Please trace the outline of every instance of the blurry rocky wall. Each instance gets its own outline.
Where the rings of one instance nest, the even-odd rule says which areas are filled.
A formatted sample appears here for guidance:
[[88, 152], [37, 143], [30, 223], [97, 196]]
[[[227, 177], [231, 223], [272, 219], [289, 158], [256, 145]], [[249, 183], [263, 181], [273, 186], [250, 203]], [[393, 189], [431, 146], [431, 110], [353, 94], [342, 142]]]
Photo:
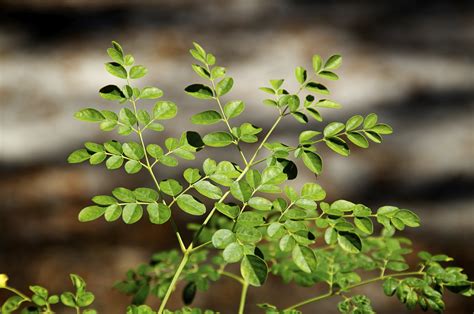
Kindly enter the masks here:
[[[104, 70], [105, 52], [111, 40], [116, 40], [151, 70], [142, 83], [162, 87], [166, 97], [179, 104], [181, 113], [176, 122], [168, 123], [166, 132], [147, 137], [148, 141], [161, 142], [164, 137], [178, 134], [191, 116], [207, 106], [185, 95], [182, 88], [198, 80], [190, 66], [192, 60], [188, 54], [192, 41], [199, 42], [216, 55], [235, 81], [232, 97], [244, 100], [250, 113], [246, 116], [257, 126], [269, 128], [274, 112], [260, 103], [264, 96], [257, 88], [272, 78], [286, 78], [294, 87], [293, 70], [296, 65], [309, 66], [313, 52], [325, 57], [338, 52], [345, 57], [338, 81], [329, 83], [334, 99], [344, 105], [344, 111], [325, 111], [325, 122], [375, 111], [396, 130], [382, 145], [373, 145], [369, 150], [355, 149], [349, 159], [325, 153], [325, 174], [318, 179], [332, 199], [348, 199], [375, 207], [390, 204], [414, 210], [422, 218], [422, 227], [405, 233], [414, 240], [415, 249], [448, 253], [474, 277], [474, 252], [472, 242], [474, 234], [474, 1], [392, 1], [228, 0], [224, 1], [160, 0], [0, 0], [0, 272], [9, 274], [14, 285], [25, 288], [31, 283], [46, 285], [55, 290], [69, 286], [67, 275], [72, 272], [83, 276], [97, 296], [96, 307], [102, 313], [122, 313], [129, 300], [110, 287], [127, 269], [147, 260], [153, 252], [175, 246], [175, 240], [168, 225], [159, 228], [145, 222], [130, 226], [100, 221], [84, 224], [77, 222], [77, 213], [95, 194], [107, 194], [116, 186], [132, 187], [151, 183], [147, 176], [125, 175], [122, 170], [111, 172], [102, 167], [72, 166], [65, 163], [67, 155], [86, 141], [105, 141], [114, 135], [99, 132], [95, 126], [75, 121], [71, 115], [78, 109], [91, 105], [106, 108], [111, 104], [98, 97], [97, 89], [115, 80]], [[200, 296], [197, 305], [233, 314], [240, 293], [238, 286], [224, 280]], [[282, 306], [315, 293], [316, 289], [285, 288], [274, 278], [263, 289], [250, 291], [248, 313], [256, 313], [255, 303], [267, 301], [280, 291], [287, 291], [275, 301]], [[375, 286], [362, 290], [374, 297], [375, 309], [381, 313], [403, 313], [407, 310], [393, 298], [381, 298], [381, 289]], [[473, 301], [451, 296], [447, 302], [448, 313], [473, 313]], [[284, 141], [293, 138], [304, 128], [289, 120], [277, 130], [276, 136]], [[337, 299], [304, 308], [309, 313], [334, 313]], [[210, 150], [215, 159], [235, 158], [235, 153], [225, 150]], [[177, 176], [181, 170], [168, 168], [159, 173], [162, 178]], [[315, 178], [303, 172], [297, 184]], [[178, 224], [184, 227], [189, 216], [178, 216]], [[177, 306], [181, 303], [177, 292], [171, 303]]]

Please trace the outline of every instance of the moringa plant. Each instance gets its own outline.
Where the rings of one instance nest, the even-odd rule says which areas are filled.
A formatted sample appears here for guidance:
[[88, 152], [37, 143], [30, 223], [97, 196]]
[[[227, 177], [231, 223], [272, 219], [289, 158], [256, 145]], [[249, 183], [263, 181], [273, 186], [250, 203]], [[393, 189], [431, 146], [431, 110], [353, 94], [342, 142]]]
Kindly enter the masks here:
[[[418, 306], [438, 312], [444, 311], [443, 295], [447, 290], [466, 296], [473, 296], [472, 283], [459, 267], [444, 266], [452, 258], [419, 251], [420, 262], [411, 269], [404, 257], [411, 252], [409, 239], [397, 235], [397, 231], [420, 226], [420, 219], [414, 212], [394, 206], [384, 206], [374, 209], [342, 199], [329, 203], [324, 201], [327, 192], [315, 182], [324, 168], [319, 146], [324, 145], [337, 154], [349, 157], [351, 145], [367, 149], [370, 142], [381, 143], [383, 136], [393, 133], [391, 126], [379, 122], [376, 114], [356, 115], [344, 122], [331, 122], [321, 129], [309, 121], [323, 122], [321, 110], [341, 108], [338, 103], [326, 98], [330, 92], [320, 79], [338, 80], [338, 75], [334, 71], [341, 65], [342, 57], [334, 54], [325, 61], [318, 55], [313, 55], [311, 72], [298, 66], [294, 73], [299, 86], [294, 92], [284, 89], [284, 79], [270, 80], [269, 86], [259, 88], [269, 96], [262, 103], [273, 108], [276, 114], [274, 124], [266, 131], [248, 122], [237, 125], [231, 122], [245, 111], [245, 103], [240, 100], [224, 100], [233, 87], [234, 80], [227, 75], [224, 67], [216, 65], [216, 58], [196, 43], [189, 53], [198, 62], [191, 67], [204, 82], [185, 87], [185, 92], [192, 97], [209, 102], [212, 107], [192, 116], [190, 120], [195, 125], [220, 125], [222, 129], [202, 136], [197, 131], [185, 131], [178, 137], [165, 138], [164, 144], [146, 143], [143, 134], [164, 131], [163, 122], [177, 116], [178, 108], [174, 102], [160, 99], [164, 93], [157, 87], [137, 87], [131, 83], [146, 75], [148, 70], [142, 65], [135, 65], [133, 56], [125, 53], [117, 42], [107, 51], [112, 61], [105, 64], [106, 71], [124, 81], [124, 86], [108, 85], [99, 90], [100, 97], [119, 104], [120, 110], [82, 109], [74, 115], [78, 120], [97, 123], [103, 131], [116, 131], [121, 136], [135, 135], [135, 140], [111, 140], [104, 143], [87, 142], [67, 158], [70, 163], [88, 162], [93, 165], [104, 163], [109, 170], [123, 168], [129, 174], [147, 172], [151, 178], [152, 186], [132, 189], [117, 186], [109, 195], [99, 195], [92, 198], [94, 204], [79, 211], [79, 221], [86, 222], [103, 217], [108, 223], [120, 220], [129, 225], [146, 218], [153, 224], [170, 223], [176, 236], [178, 249], [155, 253], [149, 262], [127, 272], [125, 279], [116, 284], [115, 288], [133, 298], [126, 312], [132, 314], [167, 313], [215, 313], [211, 310], [189, 308], [197, 292], [207, 290], [212, 283], [224, 277], [233, 280], [242, 286], [240, 302], [231, 312], [244, 313], [248, 288], [262, 286], [270, 275], [278, 277], [286, 284], [293, 283], [306, 287], [326, 286], [326, 293], [291, 304], [280, 304], [276, 299], [257, 306], [265, 313], [299, 313], [308, 304], [334, 297], [341, 298], [337, 309], [342, 313], [375, 313], [367, 296], [353, 293], [353, 288], [374, 283], [380, 284], [386, 296], [395, 296], [411, 310]], [[23, 308], [22, 313], [54, 313], [50, 306], [60, 303], [84, 314], [97, 313], [88, 307], [95, 299], [78, 275], [70, 275], [77, 291], [50, 296], [45, 288], [31, 285], [31, 298], [7, 285], [7, 275], [1, 275], [0, 286], [15, 294], [2, 305], [2, 314]], [[224, 147], [235, 150], [240, 161], [216, 160], [209, 158], [195, 168], [186, 168], [180, 178], [161, 178], [158, 167], [177, 167], [181, 159], [191, 160], [206, 147]], [[297, 123], [310, 125], [292, 143], [281, 143], [270, 138], [282, 119], [294, 119]], [[178, 211], [202, 218], [200, 224], [192, 223], [187, 226], [193, 231], [192, 239], [185, 239], [174, 218]], [[298, 160], [315, 178], [297, 190], [289, 184], [303, 168], [296, 165]], [[184, 307], [176, 311], [167, 310], [168, 301], [181, 282]], [[144, 304], [150, 296], [162, 301], [157, 311]], [[248, 154], [248, 143], [255, 147], [252, 153]], [[148, 108], [150, 99], [154, 102], [153, 108]]]

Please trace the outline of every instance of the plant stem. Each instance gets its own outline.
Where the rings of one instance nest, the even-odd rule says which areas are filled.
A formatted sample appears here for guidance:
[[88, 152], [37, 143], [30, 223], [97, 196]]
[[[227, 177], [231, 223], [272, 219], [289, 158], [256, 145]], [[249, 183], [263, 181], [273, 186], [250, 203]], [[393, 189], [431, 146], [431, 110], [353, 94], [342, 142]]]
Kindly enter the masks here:
[[[216, 87], [215, 84], [214, 79], [209, 79], [212, 85], [213, 90], [216, 96], [214, 98], [216, 101], [218, 105], [222, 115], [224, 121], [227, 126], [230, 133], [233, 134], [232, 129], [232, 128], [229, 123], [227, 116], [226, 116], [222, 105], [220, 99], [217, 95]], [[248, 162], [237, 140], [235, 144], [242, 158], [245, 165], [246, 167], [248, 164]], [[211, 72], [208, 64], [206, 62], [206, 66], [209, 73]]]
[[23, 298], [25, 302], [26, 301], [31, 302], [31, 299], [24, 294], [18, 290], [14, 288], [9, 286], [5, 286], [5, 287], [2, 288], [5, 289], [16, 294], [22, 298]]
[[410, 276], [414, 275], [421, 276], [426, 274], [420, 270], [418, 271], [409, 272], [394, 274], [386, 275], [373, 278], [360, 282], [356, 284], [350, 285], [336, 292], [331, 292], [308, 299], [295, 304], [285, 309], [284, 311], [288, 311], [323, 299], [333, 297], [331, 296], [339, 295], [344, 292], [351, 289], [361, 286], [369, 284], [377, 281], [384, 280], [391, 277], [395, 277]]
[[[146, 149], [146, 146], [143, 138], [142, 131], [139, 125], [139, 123], [137, 120], [137, 130], [136, 132], [139, 138], [142, 148], [144, 152], [146, 164], [145, 167], [150, 174], [154, 182], [158, 192], [161, 193], [161, 189], [152, 167], [150, 163]], [[171, 224], [178, 241], [181, 251], [185, 251], [185, 246], [176, 223], [171, 215], [170, 220]], [[137, 115], [137, 108], [136, 101], [133, 96], [130, 100], [132, 104], [135, 116]], [[166, 205], [166, 201], [162, 198], [163, 205]], [[128, 85], [130, 85], [129, 79], [127, 78]]]
[[165, 310], [165, 307], [171, 295], [174, 290], [180, 275], [184, 268], [188, 260], [190, 252], [192, 251], [192, 242], [191, 244], [186, 251], [185, 249], [183, 258], [180, 263], [172, 280], [160, 305], [158, 312], [160, 314]]
[[245, 281], [240, 277], [232, 273], [225, 271], [220, 271], [221, 275], [231, 278], [235, 280], [243, 285], [245, 285]]
[[239, 306], [238, 314], [243, 314], [244, 312], [245, 305], [247, 294], [248, 287], [248, 283], [244, 282], [242, 286], [241, 296]]
[[[159, 314], [163, 313], [169, 298], [172, 292], [173, 291], [181, 273], [189, 257], [189, 255], [192, 251], [196, 240], [197, 240], [199, 235], [202, 231], [207, 225], [217, 209], [214, 205], [211, 210], [198, 230], [195, 234], [190, 244], [184, 251], [184, 255], [182, 260], [174, 276], [170, 285], [167, 290], [166, 294], [161, 303], [159, 308], [158, 313]], [[260, 150], [262, 149], [265, 143], [273, 132], [282, 119], [287, 107], [286, 107], [276, 120], [266, 135], [248, 163], [240, 175], [236, 180], [236, 182], [240, 181], [245, 175], [251, 167]], [[230, 193], [230, 190], [224, 193], [217, 203], [222, 203]]]

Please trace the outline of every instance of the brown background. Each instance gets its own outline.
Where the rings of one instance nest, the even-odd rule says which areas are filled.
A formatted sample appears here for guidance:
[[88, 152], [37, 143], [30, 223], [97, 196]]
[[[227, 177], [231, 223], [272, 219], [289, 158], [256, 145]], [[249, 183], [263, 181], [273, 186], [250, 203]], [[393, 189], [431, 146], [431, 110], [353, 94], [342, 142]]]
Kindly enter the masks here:
[[[81, 225], [76, 218], [79, 209], [95, 194], [108, 194], [116, 186], [132, 187], [151, 184], [148, 176], [126, 176], [122, 170], [111, 172], [99, 167], [66, 165], [67, 154], [88, 140], [104, 141], [117, 135], [100, 133], [95, 126], [74, 121], [71, 114], [82, 107], [93, 106], [104, 108], [112, 105], [98, 98], [96, 90], [115, 80], [102, 69], [107, 59], [105, 51], [112, 39], [118, 40], [139, 62], [151, 68], [142, 85], [157, 85], [180, 106], [181, 116], [167, 125], [167, 131], [146, 139], [160, 143], [166, 136], [178, 134], [189, 116], [211, 106], [184, 95], [183, 87], [198, 80], [189, 65], [192, 61], [187, 52], [193, 40], [198, 41], [217, 56], [236, 81], [231, 97], [244, 100], [248, 109], [247, 119], [267, 129], [273, 120], [272, 110], [260, 104], [264, 95], [256, 89], [272, 78], [286, 78], [294, 87], [293, 70], [296, 65], [309, 66], [311, 55], [316, 52], [326, 57], [336, 52], [344, 56], [340, 82], [331, 83], [333, 98], [343, 104], [344, 111], [325, 111], [325, 122], [348, 118], [351, 114], [377, 112], [382, 120], [394, 125], [395, 133], [381, 145], [374, 145], [368, 150], [355, 149], [349, 159], [325, 151], [325, 173], [319, 180], [332, 199], [345, 198], [374, 207], [390, 204], [412, 209], [422, 217], [422, 227], [405, 233], [414, 240], [416, 248], [449, 254], [473, 276], [474, 255], [472, 251], [474, 212], [472, 192], [474, 184], [473, 150], [474, 14], [472, 1], [306, 1], [274, 0], [182, 1], [42, 0], [4, 1], [0, 2], [0, 156], [0, 273], [8, 273], [13, 285], [26, 289], [29, 283], [44, 284], [54, 291], [69, 287], [68, 274], [72, 272], [83, 276], [97, 296], [96, 307], [102, 313], [122, 313], [129, 299], [110, 288], [127, 269], [147, 260], [152, 253], [176, 245], [169, 226], [156, 227], [145, 222], [130, 226], [100, 221]], [[281, 285], [278, 279], [273, 279], [263, 288], [250, 290], [248, 313], [256, 313], [255, 303], [272, 300], [280, 306], [317, 293], [317, 288], [305, 289]], [[233, 282], [222, 280], [207, 293], [200, 295], [196, 305], [231, 313], [235, 312], [240, 290]], [[383, 297], [377, 285], [362, 290], [372, 297], [375, 309], [381, 313], [402, 313], [406, 311], [395, 299]], [[447, 300], [447, 313], [473, 313], [473, 301], [466, 298], [451, 296]], [[289, 121], [277, 130], [276, 137], [288, 142], [304, 129], [298, 123]], [[306, 307], [306, 313], [335, 313], [335, 299]], [[236, 158], [234, 150], [210, 150], [215, 159]], [[161, 178], [178, 176], [181, 170], [167, 168], [160, 173]], [[313, 179], [305, 172], [296, 184]], [[178, 223], [184, 227], [189, 216], [181, 215]], [[172, 306], [180, 306], [178, 292]], [[313, 122], [309, 126], [317, 129], [323, 127]]]

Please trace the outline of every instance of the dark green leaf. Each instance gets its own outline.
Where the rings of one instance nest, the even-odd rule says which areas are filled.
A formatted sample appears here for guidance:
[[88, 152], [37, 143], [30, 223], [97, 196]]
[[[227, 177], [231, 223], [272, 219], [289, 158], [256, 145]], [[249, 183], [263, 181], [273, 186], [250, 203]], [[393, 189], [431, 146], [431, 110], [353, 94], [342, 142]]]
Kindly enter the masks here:
[[305, 246], [297, 245], [293, 248], [292, 253], [292, 258], [295, 263], [303, 272], [310, 273], [317, 269], [317, 262], [316, 257], [313, 251], [309, 248]]
[[313, 152], [308, 151], [304, 151], [302, 155], [302, 158], [304, 163], [309, 170], [316, 174], [320, 174], [322, 170], [322, 161], [321, 157], [317, 154]]
[[99, 90], [99, 92], [100, 96], [105, 99], [110, 100], [121, 100], [125, 99], [125, 96], [119, 87], [115, 85], [108, 85], [103, 87]]
[[324, 65], [324, 69], [327, 70], [332, 70], [336, 69], [341, 65], [342, 61], [342, 57], [339, 55], [332, 55], [326, 62]]
[[253, 286], [259, 286], [263, 285], [266, 280], [267, 276], [268, 270], [267, 266], [264, 260], [254, 255], [246, 255], [243, 259], [241, 263], [241, 274], [244, 279], [248, 283]]
[[212, 89], [207, 86], [200, 84], [194, 84], [185, 88], [185, 92], [194, 97], [200, 99], [212, 99], [214, 95], [213, 94]]
[[360, 252], [362, 248], [362, 244], [361, 240], [357, 234], [351, 232], [347, 232], [343, 231], [338, 233], [338, 242], [341, 248], [350, 253], [358, 253]]
[[125, 68], [123, 66], [116, 62], [110, 62], [105, 64], [105, 67], [108, 72], [113, 75], [120, 78], [125, 79], [127, 78], [127, 72]]

